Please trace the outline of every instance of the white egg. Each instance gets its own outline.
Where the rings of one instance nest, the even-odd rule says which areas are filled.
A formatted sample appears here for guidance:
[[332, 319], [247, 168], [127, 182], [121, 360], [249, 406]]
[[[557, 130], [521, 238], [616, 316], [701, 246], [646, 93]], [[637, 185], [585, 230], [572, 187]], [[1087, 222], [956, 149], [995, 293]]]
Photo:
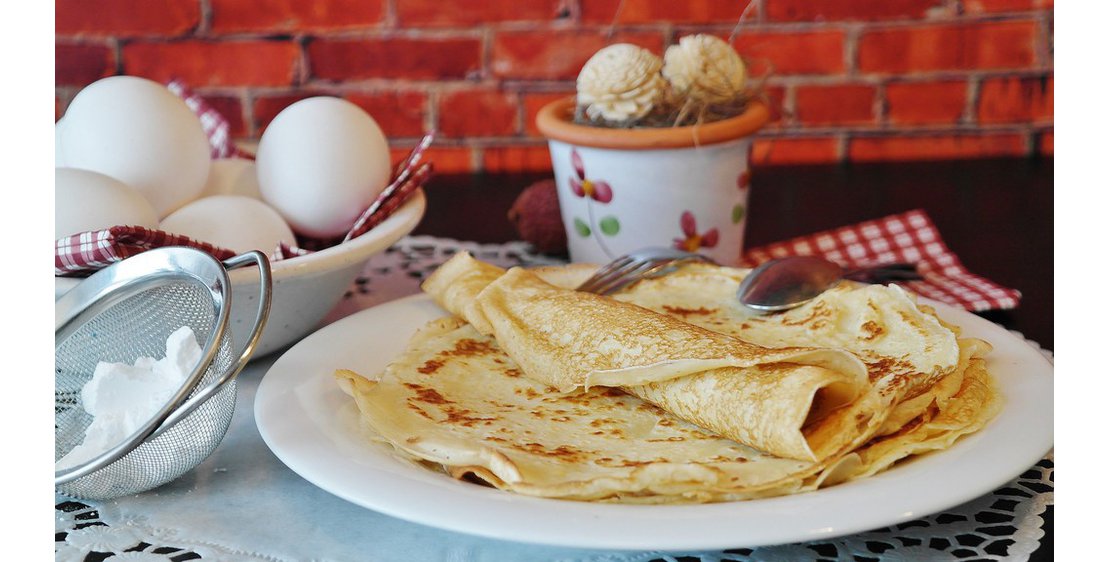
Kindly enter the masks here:
[[111, 177], [92, 171], [69, 168], [55, 168], [55, 239], [82, 232], [98, 230], [114, 226], [135, 225], [151, 228], [158, 228], [158, 217], [150, 203], [131, 187]]
[[266, 129], [260, 140], [256, 157], [259, 184], [263, 199], [277, 209], [296, 232], [312, 237], [328, 238], [344, 234], [387, 185], [391, 171], [388, 144], [380, 128], [371, 116], [353, 103], [335, 97], [313, 97], [294, 103], [279, 113]]
[[197, 197], [207, 181], [210, 162], [210, 146], [199, 120], [183, 101], [162, 85], [150, 80], [128, 76], [114, 76], [96, 81], [80, 91], [67, 108], [61, 133], [62, 159], [68, 166], [96, 171], [113, 177], [133, 187], [149, 200], [160, 216], [164, 216]]
[[241, 158], [226, 158], [212, 161], [207, 182], [200, 195], [202, 197], [217, 195], [239, 195], [261, 200], [256, 164], [252, 160]]
[[248, 197], [236, 195], [218, 195], [199, 199], [184, 206], [161, 221], [161, 230], [182, 235], [241, 253], [257, 249], [270, 256], [277, 248], [280, 241], [284, 241], [291, 244], [295, 242], [293, 232], [276, 211], [262, 201]]

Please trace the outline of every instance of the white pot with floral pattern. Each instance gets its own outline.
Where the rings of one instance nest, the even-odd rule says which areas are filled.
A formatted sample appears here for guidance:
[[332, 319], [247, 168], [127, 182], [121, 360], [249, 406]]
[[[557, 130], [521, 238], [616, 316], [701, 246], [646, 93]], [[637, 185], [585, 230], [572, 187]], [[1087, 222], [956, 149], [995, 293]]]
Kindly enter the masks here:
[[537, 126], [548, 137], [562, 218], [566, 229], [571, 261], [603, 263], [628, 252], [651, 246], [668, 246], [698, 252], [726, 265], [738, 264], [742, 252], [750, 181], [749, 160], [752, 136], [770, 117], [765, 105], [753, 102], [741, 116], [690, 127], [617, 129], [586, 126], [573, 123], [574, 99], [565, 99], [550, 103], [537, 115]]

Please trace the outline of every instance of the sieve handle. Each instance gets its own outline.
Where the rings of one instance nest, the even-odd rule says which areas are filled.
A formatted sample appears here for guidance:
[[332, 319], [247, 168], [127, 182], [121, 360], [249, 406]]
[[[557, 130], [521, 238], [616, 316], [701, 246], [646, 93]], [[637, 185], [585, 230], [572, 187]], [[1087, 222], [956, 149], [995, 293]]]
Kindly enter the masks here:
[[224, 266], [229, 270], [252, 265], [257, 265], [259, 272], [259, 290], [258, 309], [250, 335], [237, 361], [228, 367], [220, 377], [196, 393], [168, 416], [164, 421], [146, 440], [154, 439], [189, 414], [236, 377], [243, 369], [249, 361], [260, 340], [269, 316], [272, 296], [272, 275], [268, 258], [261, 251], [250, 251], [223, 261]]

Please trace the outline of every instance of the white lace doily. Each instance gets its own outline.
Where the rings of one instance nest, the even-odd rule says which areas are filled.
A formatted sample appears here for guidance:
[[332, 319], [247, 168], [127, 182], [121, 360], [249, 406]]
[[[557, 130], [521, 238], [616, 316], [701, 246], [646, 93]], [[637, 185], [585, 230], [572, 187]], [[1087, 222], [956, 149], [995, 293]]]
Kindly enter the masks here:
[[[983, 497], [930, 516], [891, 527], [834, 539], [751, 549], [683, 553], [575, 551], [484, 540], [428, 528], [373, 514], [380, 526], [392, 525], [421, 538], [422, 546], [400, 539], [407, 547], [365, 559], [416, 559], [412, 549], [419, 549], [421, 559], [482, 560], [552, 560], [614, 562], [685, 562], [845, 560], [887, 561], [982, 560], [1027, 560], [1044, 536], [1042, 515], [1053, 505], [1054, 466], [1051, 454], [1007, 485]], [[264, 529], [267, 517], [274, 517], [274, 527], [282, 514], [255, 513], [262, 521], [243, 521], [242, 533], [232, 533], [219, 540], [209, 538], [224, 522], [199, 514], [174, 513], [174, 502], [198, 501], [193, 492], [200, 482], [234, 472], [235, 453], [222, 446], [210, 459], [174, 483], [148, 493], [109, 502], [78, 501], [56, 496], [56, 561], [165, 561], [212, 560], [226, 561], [345, 560], [343, 553], [331, 554], [309, 539], [289, 542], [253, 540], [249, 529]], [[374, 257], [328, 321], [374, 305], [418, 292], [419, 283], [437, 266], [460, 250], [468, 250], [480, 259], [504, 266], [557, 264], [561, 261], [530, 252], [524, 243], [482, 245], [427, 237], [406, 237], [386, 252]], [[260, 487], [244, 497], [257, 497], [262, 510], [267, 497], [314, 494], [306, 504], [332, 511], [360, 509], [312, 488], [275, 460], [255, 460], [263, 455], [249, 453], [250, 462], [269, 463], [254, 470], [276, 472], [273, 481], [253, 481], [248, 485]], [[254, 381], [248, 380], [226, 441], [235, 440], [233, 449], [265, 449], [253, 425], [252, 402]], [[295, 513], [289, 518], [307, 527], [274, 533], [311, 532], [311, 526], [328, 524], [325, 517], [305, 523], [305, 517]], [[229, 517], [243, 517], [234, 512], [235, 497], [227, 497]], [[150, 512], [156, 508], [168, 513], [161, 519]], [[199, 505], [219, 504], [219, 500], [206, 500]], [[341, 513], [338, 522], [351, 518]], [[1041, 350], [1051, 361], [1052, 352]], [[387, 529], [385, 535], [399, 534]]]

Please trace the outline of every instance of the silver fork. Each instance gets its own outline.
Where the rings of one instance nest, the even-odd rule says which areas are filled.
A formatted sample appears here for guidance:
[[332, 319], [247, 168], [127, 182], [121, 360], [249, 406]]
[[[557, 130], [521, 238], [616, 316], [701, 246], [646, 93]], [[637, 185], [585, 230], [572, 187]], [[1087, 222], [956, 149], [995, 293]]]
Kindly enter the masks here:
[[642, 279], [658, 277], [671, 273], [683, 264], [693, 262], [716, 263], [709, 258], [702, 255], [671, 248], [653, 247], [638, 250], [617, 258], [600, 268], [575, 290], [603, 295], [612, 294]]

